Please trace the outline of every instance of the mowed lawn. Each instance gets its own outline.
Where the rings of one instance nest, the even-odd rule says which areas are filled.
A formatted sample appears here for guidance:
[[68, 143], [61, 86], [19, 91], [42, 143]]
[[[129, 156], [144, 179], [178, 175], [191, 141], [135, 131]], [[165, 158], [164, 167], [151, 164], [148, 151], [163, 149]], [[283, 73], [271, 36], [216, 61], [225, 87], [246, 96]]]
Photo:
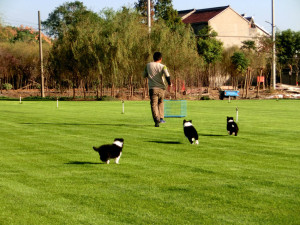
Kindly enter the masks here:
[[[220, 101], [188, 101], [187, 106], [188, 115], [186, 119], [191, 119], [199, 134], [199, 145], [191, 145], [183, 135], [182, 118], [166, 118], [167, 123], [156, 129], [152, 120], [149, 101], [125, 101], [125, 114], [121, 113], [123, 104], [119, 101], [113, 102], [99, 102], [95, 101], [59, 102], [59, 109], [54, 101], [25, 101], [21, 104], [16, 101], [0, 101], [0, 224], [106, 224], [289, 224], [300, 224], [300, 100], [254, 100]], [[123, 154], [118, 165], [113, 161], [108, 165], [102, 163], [92, 147], [112, 143], [117, 136], [125, 139]], [[240, 131], [237, 137], [228, 136], [226, 129], [226, 116], [236, 116], [236, 106], [239, 110], [239, 124]]]

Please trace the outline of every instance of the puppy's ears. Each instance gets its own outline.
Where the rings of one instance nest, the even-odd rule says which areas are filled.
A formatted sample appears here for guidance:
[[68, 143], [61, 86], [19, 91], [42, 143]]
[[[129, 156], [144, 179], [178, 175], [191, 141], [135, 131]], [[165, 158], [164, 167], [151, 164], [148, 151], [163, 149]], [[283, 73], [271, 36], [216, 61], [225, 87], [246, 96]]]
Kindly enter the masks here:
[[185, 123], [186, 121], [184, 118], [183, 122]]
[[117, 141], [124, 142], [124, 139], [122, 138], [115, 138], [114, 141]]

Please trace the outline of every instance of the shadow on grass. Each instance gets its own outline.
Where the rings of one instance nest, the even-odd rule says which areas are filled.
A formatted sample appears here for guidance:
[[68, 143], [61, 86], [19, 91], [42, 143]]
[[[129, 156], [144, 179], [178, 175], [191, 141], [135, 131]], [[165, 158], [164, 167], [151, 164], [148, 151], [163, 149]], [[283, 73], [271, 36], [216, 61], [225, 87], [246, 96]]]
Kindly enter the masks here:
[[57, 125], [68, 126], [107, 126], [124, 127], [153, 127], [149, 125], [139, 124], [108, 124], [86, 123], [52, 123], [48, 122], [50, 123], [22, 123], [20, 124], [29, 125], [52, 125], [59, 126]]
[[215, 134], [202, 134], [200, 133], [197, 135], [201, 136], [214, 137], [218, 137], [229, 136], [227, 135], [223, 134], [225, 135]]
[[175, 141], [164, 141], [152, 140], [150, 141], [146, 141], [149, 142], [153, 143], [166, 144], [183, 144], [181, 142]]
[[100, 162], [97, 163], [93, 162], [79, 161], [71, 161], [67, 163], [64, 164], [80, 165], [88, 165], [101, 164], [105, 164]]

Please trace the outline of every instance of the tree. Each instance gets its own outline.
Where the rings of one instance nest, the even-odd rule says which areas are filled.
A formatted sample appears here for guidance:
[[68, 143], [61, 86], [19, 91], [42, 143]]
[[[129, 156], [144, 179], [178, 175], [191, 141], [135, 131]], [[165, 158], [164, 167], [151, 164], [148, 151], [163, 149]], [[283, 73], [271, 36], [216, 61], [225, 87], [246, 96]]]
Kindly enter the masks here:
[[175, 30], [168, 27], [164, 21], [160, 20], [155, 23], [150, 36], [151, 40], [151, 52], [161, 51], [163, 55], [163, 61], [167, 66], [171, 75], [171, 78], [175, 88], [175, 97], [177, 97], [177, 93], [179, 89], [179, 84], [178, 86], [179, 79], [182, 83], [185, 79], [191, 81], [196, 77], [191, 78], [196, 74], [192, 73], [195, 67], [195, 62], [198, 62], [197, 57], [198, 59], [196, 40], [193, 32], [190, 26], [178, 26]]
[[[147, 17], [148, 4], [148, 0], [138, 0], [138, 2], [134, 3], [135, 7], [135, 8], [143, 17]], [[153, 21], [153, 17], [155, 13], [154, 10], [154, 0], [150, 0], [150, 5], [151, 9], [150, 10], [151, 14], [151, 18]]]
[[42, 22], [43, 27], [45, 28], [48, 35], [55, 37], [61, 38], [64, 34], [64, 33], [78, 22], [81, 15], [88, 12], [88, 11], [82, 2], [76, 1], [74, 2], [67, 2], [60, 6], [56, 8], [53, 12], [49, 14], [49, 16], [47, 20]]
[[192, 84], [192, 80], [196, 77], [192, 76], [187, 76], [188, 74], [193, 75], [189, 72], [193, 66], [195, 66], [192, 62], [196, 61], [197, 57], [196, 40], [192, 31], [191, 27], [180, 26], [176, 30], [170, 29], [167, 35], [164, 52], [165, 52], [167, 56], [165, 60], [172, 73], [172, 77], [174, 77], [175, 91], [175, 98], [177, 98], [177, 91], [179, 91], [181, 87], [179, 86], [178, 81], [180, 80], [183, 82], [188, 79]]
[[234, 74], [235, 74], [236, 79], [233, 85], [236, 89], [238, 85], [237, 81], [238, 75], [244, 75], [246, 71], [249, 64], [249, 62], [244, 53], [242, 52], [235, 52], [231, 58], [232, 65]]
[[294, 66], [296, 69], [296, 84], [298, 83], [299, 65], [300, 45], [300, 32], [294, 32], [289, 29], [278, 34], [277, 32], [276, 39], [277, 59], [278, 63], [281, 65], [287, 65], [291, 68], [290, 71], [290, 76], [292, 73], [292, 67]]
[[220, 60], [217, 64], [217, 65], [219, 69], [221, 76], [224, 77], [224, 82], [226, 82], [229, 76], [233, 82], [233, 73], [234, 75], [232, 64], [231, 58], [236, 51], [239, 51], [239, 47], [237, 46], [233, 46], [228, 48], [227, 48], [223, 51], [222, 56], [221, 62]]
[[84, 96], [85, 98], [87, 88], [91, 86], [95, 83], [98, 89], [99, 82], [93, 82], [94, 80], [98, 80], [99, 76], [103, 76], [103, 56], [101, 53], [101, 45], [103, 41], [103, 34], [102, 36], [103, 28], [103, 20], [96, 14], [92, 12], [89, 12], [84, 14], [78, 23], [74, 27], [70, 29], [69, 33], [73, 33], [72, 37], [74, 41], [72, 45], [72, 50], [74, 57], [78, 63], [79, 74], [83, 90]]
[[66, 33], [63, 38], [58, 39], [54, 44], [51, 50], [49, 58], [48, 66], [47, 66], [50, 70], [51, 74], [60, 85], [63, 83], [71, 84], [73, 88], [73, 97], [74, 99], [76, 94], [75, 90], [78, 86], [79, 80], [79, 65], [77, 61], [74, 56], [72, 49], [72, 37], [71, 33]]
[[246, 70], [249, 64], [249, 62], [244, 53], [242, 52], [235, 52], [231, 58], [233, 66], [233, 67], [237, 73], [243, 74]]
[[[49, 20], [50, 22], [53, 15], [64, 15], [61, 17], [66, 17], [61, 20], [66, 23], [58, 29], [54, 25], [53, 30], [57, 32], [58, 38], [55, 43], [52, 50], [50, 60], [50, 68], [52, 68], [52, 74], [56, 76], [59, 82], [63, 82], [65, 84], [72, 84], [73, 88], [73, 97], [75, 97], [75, 88], [81, 86], [85, 97], [87, 88], [96, 85], [98, 98], [100, 84], [100, 93], [102, 96], [103, 90], [103, 84], [105, 81], [104, 73], [109, 74], [115, 74], [115, 67], [114, 56], [115, 43], [112, 39], [114, 26], [111, 22], [113, 19], [115, 14], [110, 10], [108, 10], [100, 16], [93, 12], [86, 10], [86, 7], [79, 2], [67, 3], [57, 8], [50, 16]], [[113, 80], [110, 80], [110, 84], [114, 85]]]
[[[11, 83], [14, 89], [21, 88], [25, 86], [29, 87], [34, 83], [40, 82], [39, 69], [39, 57], [38, 44], [34, 39], [31, 41], [20, 41], [14, 42], [8, 41], [0, 43], [0, 76], [1, 82]], [[50, 44], [45, 43], [43, 50], [45, 60], [47, 60]]]
[[[253, 78], [252, 72], [255, 67], [255, 69], [259, 68], [262, 74], [263, 67], [264, 67], [263, 63], [260, 65], [262, 66], [257, 65], [257, 60], [256, 60], [259, 56], [255, 42], [256, 41], [250, 40], [246, 40], [248, 41], [243, 41], [242, 44], [241, 49], [245, 55], [248, 61], [248, 67], [244, 77], [244, 84], [242, 97], [248, 98], [248, 90], [252, 82]], [[262, 58], [262, 63], [264, 60]]]
[[15, 27], [4, 26], [0, 25], [0, 42], [9, 42], [14, 39], [14, 36], [15, 38], [17, 32]]
[[118, 41], [119, 51], [118, 58], [119, 71], [123, 76], [123, 85], [129, 87], [130, 95], [132, 97], [134, 92], [134, 88], [143, 85], [143, 80], [141, 75], [136, 71], [143, 71], [143, 70], [148, 58], [149, 44], [149, 38], [148, 34], [147, 27], [140, 23], [141, 16], [135, 12], [126, 8], [122, 8], [124, 9], [117, 14], [116, 18], [118, 26], [117, 28], [118, 32]]
[[173, 29], [175, 29], [177, 25], [178, 25], [182, 24], [181, 19], [178, 15], [178, 12], [174, 9], [172, 4], [172, 0], [156, 0], [156, 3], [154, 7], [155, 9], [155, 14], [156, 18], [164, 20], [167, 26]]
[[64, 35], [57, 39], [53, 47], [50, 60], [52, 71], [57, 77], [59, 82], [68, 83], [73, 84], [73, 97], [75, 97], [75, 88], [80, 85], [83, 89], [84, 96], [85, 98], [86, 89], [92, 82], [95, 72], [101, 73], [102, 68], [96, 49], [97, 44], [102, 42], [98, 38], [104, 36], [100, 34], [101, 28], [101, 20], [98, 15], [90, 11], [86, 11], [85, 13], [80, 15], [76, 23], [69, 27], [69, 29], [64, 32]]
[[257, 49], [256, 44], [255, 46], [255, 41], [249, 40], [245, 41], [243, 41], [242, 44], [243, 44], [241, 48], [243, 50], [252, 51], [250, 50], [256, 51]]
[[222, 42], [216, 39], [217, 33], [209, 26], [205, 27], [199, 31], [198, 38], [198, 54], [203, 57], [204, 61], [206, 64], [206, 68], [208, 76], [207, 77], [207, 83], [209, 86], [210, 69], [211, 65], [215, 64], [218, 61], [222, 59], [223, 46]]

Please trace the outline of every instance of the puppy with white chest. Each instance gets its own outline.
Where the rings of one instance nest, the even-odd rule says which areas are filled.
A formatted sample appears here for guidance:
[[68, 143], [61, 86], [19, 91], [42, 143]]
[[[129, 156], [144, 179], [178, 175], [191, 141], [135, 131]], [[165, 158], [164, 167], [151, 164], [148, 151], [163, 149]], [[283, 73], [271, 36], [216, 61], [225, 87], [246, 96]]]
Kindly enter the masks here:
[[198, 134], [195, 128], [192, 123], [192, 120], [186, 121], [185, 119], [183, 122], [184, 133], [186, 137], [187, 137], [191, 144], [199, 144], [198, 138]]
[[228, 134], [232, 135], [233, 133], [236, 137], [237, 135], [239, 130], [238, 125], [234, 121], [233, 117], [227, 117], [227, 128]]
[[93, 147], [93, 149], [99, 153], [100, 159], [102, 161], [106, 163], [107, 164], [109, 164], [110, 160], [111, 159], [115, 159], [116, 164], [119, 164], [119, 160], [122, 154], [123, 145], [124, 143], [124, 139], [122, 138], [116, 138], [112, 144], [103, 145], [97, 148], [98, 147]]

